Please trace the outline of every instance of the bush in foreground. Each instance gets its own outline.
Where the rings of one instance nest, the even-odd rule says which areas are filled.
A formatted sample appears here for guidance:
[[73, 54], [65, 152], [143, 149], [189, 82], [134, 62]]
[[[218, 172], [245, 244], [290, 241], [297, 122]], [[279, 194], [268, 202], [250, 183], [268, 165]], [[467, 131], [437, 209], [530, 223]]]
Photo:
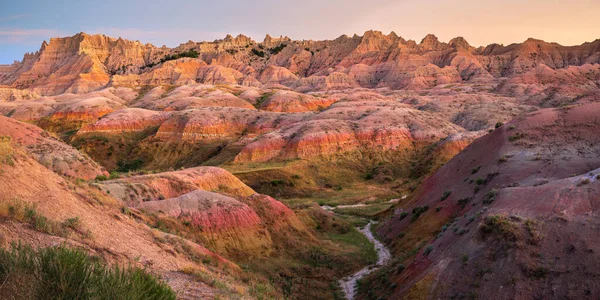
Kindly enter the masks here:
[[0, 299], [176, 299], [176, 294], [170, 287], [155, 278], [144, 270], [133, 267], [126, 268], [117, 266], [109, 267], [102, 264], [98, 259], [89, 256], [81, 249], [70, 249], [63, 246], [57, 247], [42, 248], [35, 250], [28, 246], [14, 245], [8, 250], [0, 249], [0, 282], [5, 283], [0, 286]]

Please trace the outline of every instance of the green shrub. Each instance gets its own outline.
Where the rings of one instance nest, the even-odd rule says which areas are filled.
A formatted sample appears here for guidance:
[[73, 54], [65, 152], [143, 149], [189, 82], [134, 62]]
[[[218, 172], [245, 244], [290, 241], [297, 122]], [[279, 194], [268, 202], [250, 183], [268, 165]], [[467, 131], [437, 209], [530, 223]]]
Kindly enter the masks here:
[[264, 57], [265, 56], [265, 52], [261, 50], [258, 50], [254, 48], [251, 50], [252, 54], [253, 54], [260, 57]]
[[497, 189], [492, 189], [485, 195], [483, 200], [483, 204], [489, 204], [493, 202], [496, 198], [498, 194], [499, 193]]
[[63, 246], [57, 247], [42, 248], [35, 250], [30, 247], [13, 244], [9, 250], [0, 249], [0, 282], [5, 282], [0, 287], [0, 295], [13, 295], [17, 292], [22, 295], [24, 291], [33, 299], [175, 299], [176, 295], [166, 284], [159, 281], [144, 270], [132, 267], [124, 268], [117, 266], [109, 268], [79, 249], [70, 249]]
[[429, 245], [424, 249], [423, 254], [424, 256], [428, 256], [433, 250], [433, 246], [431, 245]]
[[287, 44], [281, 44], [273, 48], [268, 49], [270, 53], [275, 55], [276, 54], [277, 54], [287, 46]]
[[105, 175], [99, 175], [97, 176], [96, 176], [95, 180], [98, 181], [104, 181], [110, 179]]
[[468, 203], [473, 199], [469, 197], [464, 197], [466, 198], [459, 199], [457, 202], [458, 205], [462, 207], [460, 208], [465, 208]]
[[451, 194], [453, 192], [449, 191], [445, 191], [442, 196], [441, 199], [441, 201], [443, 201], [447, 199]]
[[[123, 172], [123, 173], [131, 171], [140, 169], [144, 162], [142, 159], [134, 159], [136, 160], [128, 161], [118, 161], [117, 164], [117, 171], [119, 172]], [[111, 174], [111, 179], [112, 177], [112, 172]]]
[[513, 142], [523, 138], [526, 136], [524, 133], [515, 133], [515, 134], [510, 136], [509, 139], [510, 142]]
[[404, 211], [399, 215], [399, 219], [401, 220], [405, 218], [407, 216], [408, 216], [409, 213], [405, 211]]
[[494, 215], [485, 217], [484, 222], [480, 228], [480, 232], [484, 235], [494, 235], [506, 241], [513, 243], [519, 239], [520, 235], [517, 226], [510, 221], [509, 218], [503, 215]]
[[420, 216], [421, 215], [426, 212], [429, 208], [429, 206], [424, 206], [422, 207], [417, 207], [413, 208], [412, 213], [411, 221], [413, 221], [413, 222], [419, 218]]

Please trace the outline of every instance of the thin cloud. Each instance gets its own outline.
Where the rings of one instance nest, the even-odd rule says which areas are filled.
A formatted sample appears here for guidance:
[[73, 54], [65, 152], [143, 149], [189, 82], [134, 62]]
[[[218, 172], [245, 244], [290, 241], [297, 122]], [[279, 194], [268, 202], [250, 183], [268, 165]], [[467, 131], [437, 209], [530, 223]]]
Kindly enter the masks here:
[[60, 31], [52, 29], [0, 29], [0, 44], [32, 43], [31, 42], [41, 43], [42, 41], [51, 37], [56, 37], [64, 34]]
[[26, 18], [30, 16], [29, 14], [18, 14], [16, 15], [4, 16], [0, 16], [0, 22], [8, 22], [20, 19]]

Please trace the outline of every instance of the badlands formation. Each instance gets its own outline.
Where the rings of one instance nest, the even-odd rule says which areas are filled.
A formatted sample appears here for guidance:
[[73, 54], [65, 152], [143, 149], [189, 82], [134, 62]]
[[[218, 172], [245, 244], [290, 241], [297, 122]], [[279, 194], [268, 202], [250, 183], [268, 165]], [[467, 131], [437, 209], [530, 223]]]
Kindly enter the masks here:
[[[518, 44], [475, 47], [459, 36], [446, 43], [429, 34], [419, 42], [368, 30], [361, 36], [341, 36], [334, 40], [315, 41], [266, 36], [262, 43], [240, 34], [211, 42], [188, 42], [174, 48], [84, 33], [44, 42], [38, 52], [25, 54], [22, 61], [0, 66], [0, 246], [5, 248], [15, 241], [42, 248], [62, 243], [81, 248], [111, 264], [132, 264], [145, 268], [165, 282], [182, 298], [271, 299], [332, 299], [345, 297], [337, 281], [378, 260], [372, 245], [356, 228], [371, 223], [376, 236], [391, 249], [392, 260], [358, 281], [356, 299], [432, 299], [436, 298], [547, 299], [599, 297], [600, 251], [596, 238], [599, 191], [600, 40], [569, 47], [530, 38]], [[70, 220], [60, 233], [38, 225], [40, 216], [59, 227]], [[35, 207], [36, 214], [28, 220], [14, 212], [21, 207]], [[0, 296], [10, 293], [0, 285]]]

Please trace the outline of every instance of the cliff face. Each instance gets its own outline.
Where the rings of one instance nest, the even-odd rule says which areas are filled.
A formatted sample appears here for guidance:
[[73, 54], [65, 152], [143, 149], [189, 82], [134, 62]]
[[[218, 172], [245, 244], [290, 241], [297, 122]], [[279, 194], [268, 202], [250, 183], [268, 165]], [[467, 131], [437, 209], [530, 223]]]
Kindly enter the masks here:
[[[569, 108], [544, 109], [515, 119], [472, 143], [424, 182], [410, 199], [397, 208], [390, 219], [379, 229], [379, 233], [393, 246], [396, 253], [402, 253], [418, 241], [426, 240], [430, 244], [414, 258], [391, 267], [395, 269], [402, 263], [406, 263], [404, 271], [390, 273], [389, 281], [396, 284], [386, 288], [392, 298], [408, 297], [443, 298], [477, 292], [478, 296], [504, 299], [542, 297], [552, 289], [552, 298], [573, 295], [573, 291], [562, 285], [576, 280], [588, 289], [576, 293], [597, 295], [600, 291], [593, 278], [599, 271], [598, 260], [598, 243], [592, 232], [599, 223], [594, 216], [598, 213], [600, 159], [597, 157], [599, 137], [596, 133], [600, 126], [596, 116], [600, 111], [598, 102]], [[422, 215], [406, 217], [402, 212], [415, 215], [415, 208], [429, 207]], [[585, 275], [575, 270], [586, 269]], [[504, 286], [497, 282], [511, 282]]]
[[546, 66], [553, 70], [600, 62], [600, 40], [571, 47], [530, 39], [523, 43], [504, 46], [495, 44], [475, 49], [462, 37], [455, 38], [447, 43], [441, 42], [433, 35], [427, 35], [420, 43], [397, 36], [394, 32], [387, 35], [377, 31], [368, 31], [362, 36], [342, 36], [334, 40], [318, 41], [293, 41], [286, 37], [276, 38], [268, 36], [260, 43], [242, 35], [209, 42], [189, 42], [172, 49], [98, 35], [77, 34], [71, 37], [51, 39], [49, 43], [44, 42], [38, 52], [25, 55], [22, 62], [0, 67], [0, 84], [21, 88], [30, 88], [42, 94], [53, 95], [65, 92], [88, 92], [107, 86], [129, 86], [169, 84], [182, 85], [196, 82], [214, 84], [237, 84], [249, 86], [274, 85], [290, 87], [303, 91], [347, 87], [388, 87], [394, 89], [419, 89], [446, 83], [509, 77], [525, 73], [539, 66]]
[[52, 95], [68, 92], [80, 93], [96, 90], [107, 85], [111, 77], [117, 70], [132, 66], [141, 66], [146, 65], [148, 61], [162, 57], [167, 50], [161, 50], [151, 45], [143, 45], [138, 41], [131, 41], [111, 38], [103, 35], [88, 35], [83, 32], [70, 37], [62, 38], [52, 38], [49, 43], [44, 42], [38, 52], [26, 55], [23, 61], [14, 65], [14, 71], [8, 74], [4, 74], [2, 83], [19, 88], [32, 88], [43, 94]]

